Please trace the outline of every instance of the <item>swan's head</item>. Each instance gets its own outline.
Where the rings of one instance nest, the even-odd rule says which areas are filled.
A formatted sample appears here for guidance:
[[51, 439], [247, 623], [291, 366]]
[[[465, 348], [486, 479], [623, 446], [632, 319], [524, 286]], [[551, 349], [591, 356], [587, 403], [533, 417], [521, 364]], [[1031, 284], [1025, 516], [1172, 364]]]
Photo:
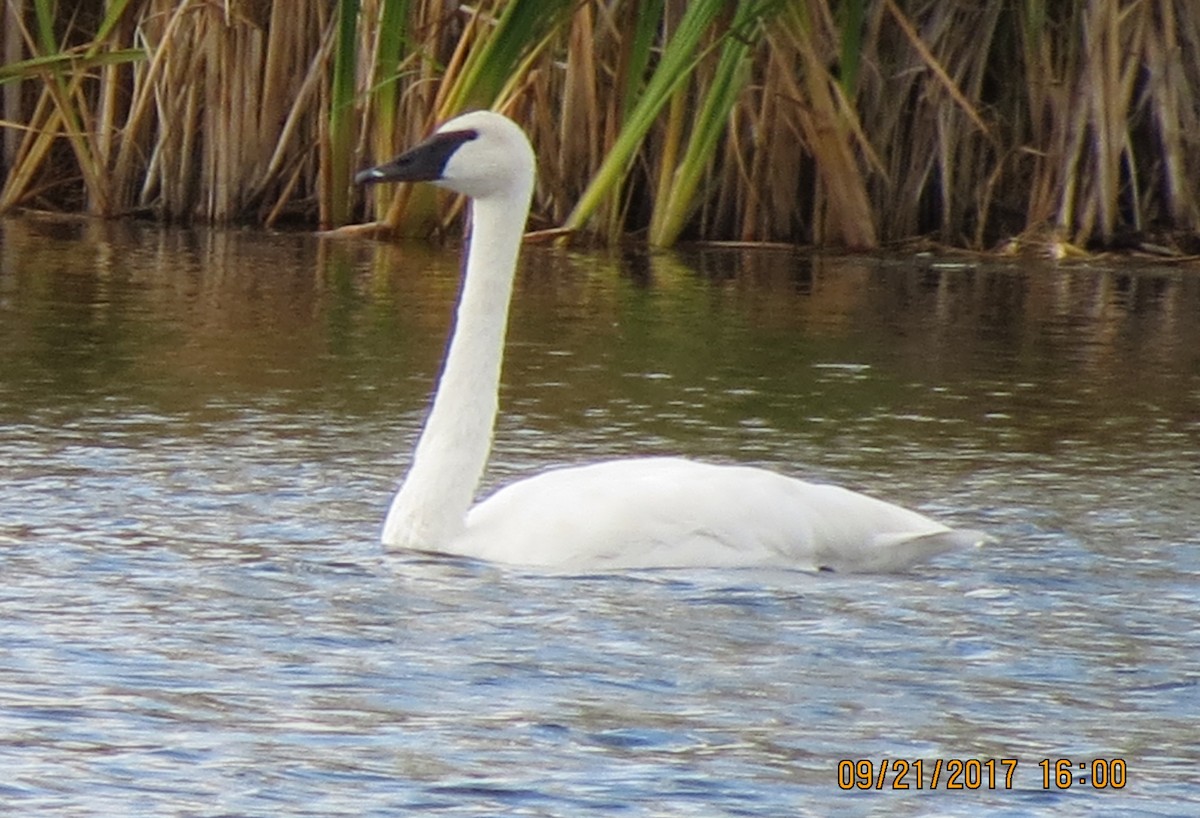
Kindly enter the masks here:
[[429, 182], [476, 199], [523, 192], [527, 196], [532, 187], [535, 170], [534, 153], [522, 129], [505, 116], [491, 111], [473, 111], [447, 121], [423, 142], [389, 162], [360, 172], [355, 179], [360, 184], [395, 181]]

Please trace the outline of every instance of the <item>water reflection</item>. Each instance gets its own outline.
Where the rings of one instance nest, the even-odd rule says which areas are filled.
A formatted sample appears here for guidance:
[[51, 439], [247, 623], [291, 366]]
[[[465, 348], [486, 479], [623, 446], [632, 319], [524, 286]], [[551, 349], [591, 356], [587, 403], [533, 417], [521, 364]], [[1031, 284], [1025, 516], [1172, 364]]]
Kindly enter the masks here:
[[[898, 577], [847, 578], [707, 572], [554, 578], [420, 555], [383, 556], [376, 544], [379, 519], [414, 438], [443, 352], [459, 278], [455, 254], [442, 247], [325, 242], [305, 235], [157, 230], [146, 226], [24, 218], [0, 222], [0, 678], [0, 792], [12, 814], [271, 814], [824, 815], [847, 809], [862, 814], [1195, 814], [1196, 584], [1200, 555], [1195, 499], [1200, 458], [1200, 281], [1190, 269], [1111, 262], [1090, 266], [814, 256], [782, 249], [586, 254], [530, 247], [515, 300], [492, 483], [551, 464], [618, 454], [668, 452], [753, 462], [836, 480], [999, 535], [1002, 543]], [[835, 784], [838, 758], [1019, 757], [1016, 791], [842, 793]], [[1126, 758], [1131, 782], [1123, 791], [1043, 792], [1040, 758]]]

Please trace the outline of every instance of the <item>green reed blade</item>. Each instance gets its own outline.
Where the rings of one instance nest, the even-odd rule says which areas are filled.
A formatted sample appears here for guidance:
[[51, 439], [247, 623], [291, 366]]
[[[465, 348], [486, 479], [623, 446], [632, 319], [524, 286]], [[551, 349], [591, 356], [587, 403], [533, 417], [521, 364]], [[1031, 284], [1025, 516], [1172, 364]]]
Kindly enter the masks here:
[[620, 110], [622, 122], [627, 118], [641, 91], [646, 69], [651, 59], [653, 46], [662, 21], [665, 0], [649, 0], [649, 2], [634, 2], [633, 6], [637, 12], [633, 30], [633, 36], [628, 39], [629, 44], [623, 57], [624, 84], [621, 89]]
[[142, 61], [147, 57], [143, 48], [128, 48], [102, 52], [89, 56], [79, 56], [74, 52], [63, 52], [0, 65], [0, 84], [15, 81], [35, 78], [49, 71], [83, 71], [100, 66], [126, 64]]
[[[383, 0], [379, 13], [372, 81], [369, 99], [371, 126], [371, 155], [380, 161], [396, 152], [396, 128], [401, 86], [400, 68], [409, 39], [408, 22], [410, 9], [408, 0]], [[377, 188], [366, 193], [377, 220], [385, 215], [391, 192]]]
[[650, 244], [669, 247], [678, 237], [696, 205], [696, 190], [710, 163], [720, 137], [727, 127], [730, 112], [749, 78], [751, 48], [756, 45], [755, 32], [761, 32], [764, 20], [781, 5], [777, 0], [762, 2], [740, 2], [731, 28], [726, 32], [721, 55], [709, 87], [694, 119], [691, 135], [679, 165], [674, 169], [669, 190], [657, 190], [650, 232]]
[[524, 55], [550, 32], [564, 23], [575, 4], [575, 0], [507, 0], [490, 33], [480, 46], [471, 51], [450, 93], [446, 95], [439, 116], [447, 117], [472, 107], [491, 107], [501, 90], [509, 81]]
[[725, 9], [724, 0], [694, 0], [687, 7], [670, 42], [664, 47], [659, 63], [637, 102], [630, 112], [611, 149], [565, 222], [564, 228], [571, 231], [581, 230], [599, 207], [624, 181], [634, 157], [661, 111], [678, 87], [687, 80], [696, 63], [696, 53], [703, 35]]
[[842, 0], [837, 9], [838, 23], [841, 34], [839, 46], [839, 81], [845, 94], [852, 98], [856, 90], [863, 46], [863, 29], [865, 13], [863, 0]]
[[358, 54], [358, 30], [359, 0], [339, 0], [337, 8], [337, 28], [335, 36], [328, 116], [327, 172], [325, 178], [329, 181], [323, 199], [322, 227], [345, 224], [349, 219], [351, 199], [351, 181], [353, 170], [353, 135], [357, 119], [355, 103], [355, 70]]

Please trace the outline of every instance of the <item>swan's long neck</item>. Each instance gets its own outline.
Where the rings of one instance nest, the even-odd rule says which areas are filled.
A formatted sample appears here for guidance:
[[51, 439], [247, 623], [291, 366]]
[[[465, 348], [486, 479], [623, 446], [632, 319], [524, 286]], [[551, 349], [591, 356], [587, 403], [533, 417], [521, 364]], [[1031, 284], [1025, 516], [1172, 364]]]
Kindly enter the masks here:
[[407, 477], [394, 499], [384, 526], [383, 543], [396, 547], [437, 550], [460, 533], [488, 459], [498, 404], [498, 394], [508, 312], [515, 268], [531, 194], [532, 181], [527, 187], [473, 200], [471, 236], [456, 321], [443, 372]]

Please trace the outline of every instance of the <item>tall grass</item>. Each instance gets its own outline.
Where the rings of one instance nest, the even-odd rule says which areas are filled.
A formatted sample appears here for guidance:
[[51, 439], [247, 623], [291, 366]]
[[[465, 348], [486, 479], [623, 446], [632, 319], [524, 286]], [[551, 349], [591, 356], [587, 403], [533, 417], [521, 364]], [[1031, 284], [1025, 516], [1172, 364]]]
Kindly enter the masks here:
[[964, 3], [941, 0], [506, 0], [302, 0], [268, 3], [251, 0], [6, 0], [0, 48], [2, 212], [19, 206], [79, 210], [101, 216], [148, 215], [163, 219], [337, 225], [368, 219], [379, 229], [419, 234], [449, 228], [462, 209], [429, 189], [354, 189], [353, 170], [388, 156], [462, 109], [488, 106], [508, 112], [529, 129], [541, 160], [534, 226], [568, 237], [639, 238], [664, 247], [682, 239], [809, 242], [867, 248], [919, 236], [980, 248], [1013, 236], [1053, 242], [1112, 245], [1162, 234], [1195, 244], [1200, 219], [1200, 19], [1189, 0], [1015, 0], [1009, 3]]

